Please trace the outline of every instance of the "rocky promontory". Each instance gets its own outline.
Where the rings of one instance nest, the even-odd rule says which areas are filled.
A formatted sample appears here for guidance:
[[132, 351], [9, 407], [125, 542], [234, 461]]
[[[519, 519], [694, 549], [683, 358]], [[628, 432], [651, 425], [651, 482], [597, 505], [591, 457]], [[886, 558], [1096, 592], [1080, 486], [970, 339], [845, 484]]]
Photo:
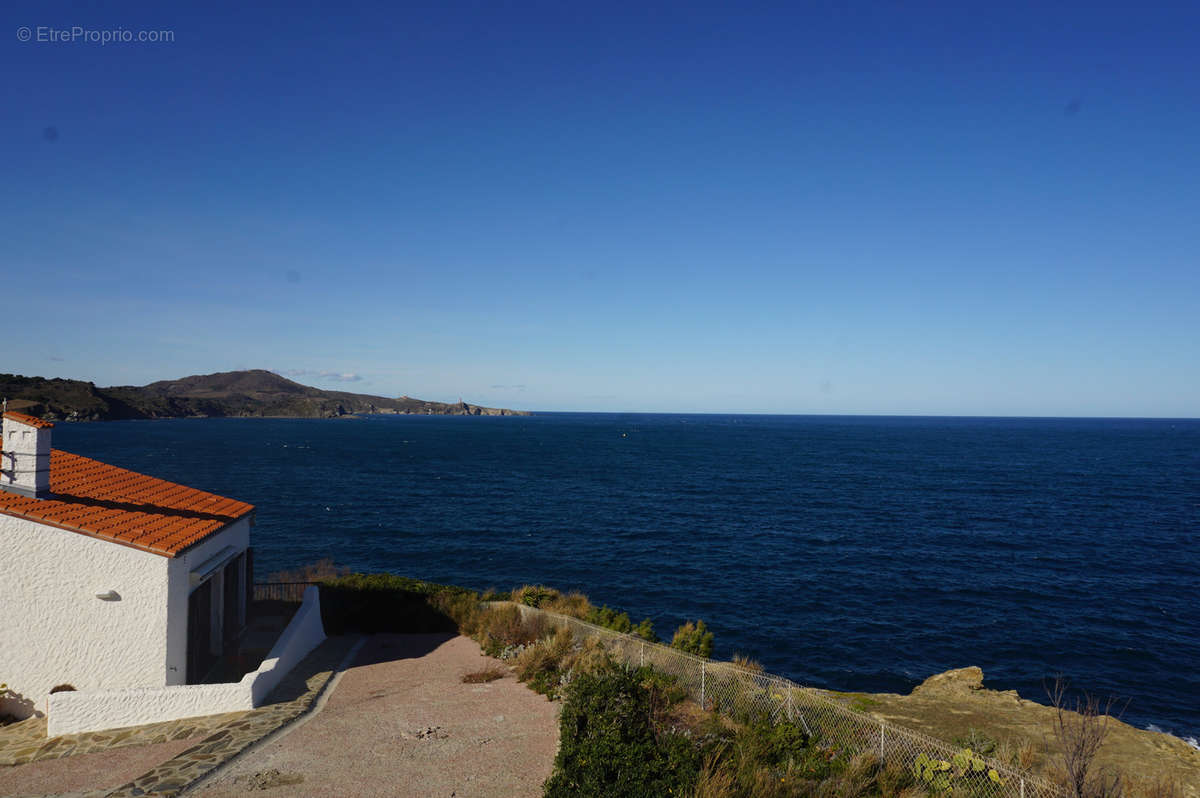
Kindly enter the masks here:
[[359, 414], [495, 415], [530, 415], [525, 411], [485, 407], [464, 402], [444, 403], [403, 397], [397, 398], [324, 390], [304, 385], [267, 370], [247, 370], [192, 376], [140, 386], [99, 387], [88, 381], [0, 374], [0, 396], [9, 399], [9, 407], [52, 420], [76, 421], [200, 417], [276, 417], [329, 418]]
[[[906, 695], [890, 694], [838, 693], [855, 707], [895, 725], [910, 728], [947, 741], [987, 738], [1014, 755], [1022, 752], [1034, 769], [1051, 774], [1061, 761], [1062, 747], [1055, 733], [1056, 708], [1020, 697], [1015, 691], [988, 690], [983, 683], [984, 674], [979, 667], [966, 667], [931, 676]], [[1096, 767], [1124, 774], [1141, 791], [1158, 779], [1180, 784], [1184, 798], [1200, 798], [1200, 751], [1175, 736], [1136, 728], [1110, 716], [1106, 720], [1106, 737], [1096, 757]], [[1114, 714], [1121, 707], [1114, 703]]]

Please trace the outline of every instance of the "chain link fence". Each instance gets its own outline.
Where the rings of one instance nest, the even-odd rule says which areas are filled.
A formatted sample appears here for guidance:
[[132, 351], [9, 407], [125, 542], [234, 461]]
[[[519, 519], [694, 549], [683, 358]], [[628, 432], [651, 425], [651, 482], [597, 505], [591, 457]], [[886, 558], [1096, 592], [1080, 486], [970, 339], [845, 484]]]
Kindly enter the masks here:
[[650, 666], [674, 678], [700, 706], [743, 718], [760, 717], [776, 723], [786, 719], [801, 726], [820, 743], [848, 753], [872, 752], [885, 764], [896, 763], [913, 774], [934, 795], [940, 794], [978, 798], [1064, 798], [1066, 794], [1048, 781], [1000, 761], [978, 755], [916, 731], [892, 725], [843, 704], [821, 690], [799, 686], [790, 680], [726, 662], [714, 661], [662, 645], [600, 627], [572, 617], [518, 604], [524, 617], [540, 617], [550, 624], [570, 629], [577, 638], [599, 637], [613, 657], [632, 666]]

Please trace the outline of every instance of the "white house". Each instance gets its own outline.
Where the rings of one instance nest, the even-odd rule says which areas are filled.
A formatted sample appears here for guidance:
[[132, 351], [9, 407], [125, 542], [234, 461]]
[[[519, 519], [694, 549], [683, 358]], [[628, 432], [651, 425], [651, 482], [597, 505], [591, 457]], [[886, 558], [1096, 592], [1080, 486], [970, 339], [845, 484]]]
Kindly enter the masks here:
[[3, 413], [0, 465], [0, 679], [11, 691], [0, 703], [0, 714], [23, 716], [46, 709], [51, 689], [66, 684], [78, 691], [109, 691], [130, 688], [160, 688], [197, 682], [228, 647], [234, 646], [245, 624], [248, 587], [253, 578], [248, 549], [254, 506], [51, 448], [52, 423], [16, 412]]

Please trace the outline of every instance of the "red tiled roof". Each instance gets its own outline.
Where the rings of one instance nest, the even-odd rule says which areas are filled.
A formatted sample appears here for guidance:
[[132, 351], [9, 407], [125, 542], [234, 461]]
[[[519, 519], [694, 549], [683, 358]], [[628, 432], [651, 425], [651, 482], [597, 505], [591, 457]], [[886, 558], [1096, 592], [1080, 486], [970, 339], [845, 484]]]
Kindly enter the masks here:
[[0, 490], [0, 513], [17, 516], [174, 558], [188, 548], [254, 510], [250, 504], [141, 474], [53, 448], [50, 459], [50, 497], [37, 499]]
[[54, 424], [37, 417], [13, 411], [7, 411], [2, 415], [7, 418], [38, 428], [52, 428]]

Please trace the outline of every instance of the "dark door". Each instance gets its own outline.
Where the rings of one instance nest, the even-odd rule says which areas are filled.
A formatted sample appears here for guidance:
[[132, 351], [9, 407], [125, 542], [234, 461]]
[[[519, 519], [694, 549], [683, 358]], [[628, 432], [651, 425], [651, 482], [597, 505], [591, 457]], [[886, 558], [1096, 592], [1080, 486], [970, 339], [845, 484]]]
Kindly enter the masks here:
[[241, 582], [241, 566], [243, 555], [238, 555], [223, 568], [223, 611], [222, 634], [225, 650], [229, 651], [239, 637], [242, 627], [240, 620], [240, 602], [243, 592]]
[[212, 581], [205, 582], [190, 594], [188, 608], [187, 679], [188, 684], [199, 684], [215, 660], [212, 652], [211, 635]]
[[247, 617], [248, 617], [254, 600], [254, 594], [253, 547], [248, 547], [242, 555], [245, 559], [244, 575], [245, 589], [245, 605]]

